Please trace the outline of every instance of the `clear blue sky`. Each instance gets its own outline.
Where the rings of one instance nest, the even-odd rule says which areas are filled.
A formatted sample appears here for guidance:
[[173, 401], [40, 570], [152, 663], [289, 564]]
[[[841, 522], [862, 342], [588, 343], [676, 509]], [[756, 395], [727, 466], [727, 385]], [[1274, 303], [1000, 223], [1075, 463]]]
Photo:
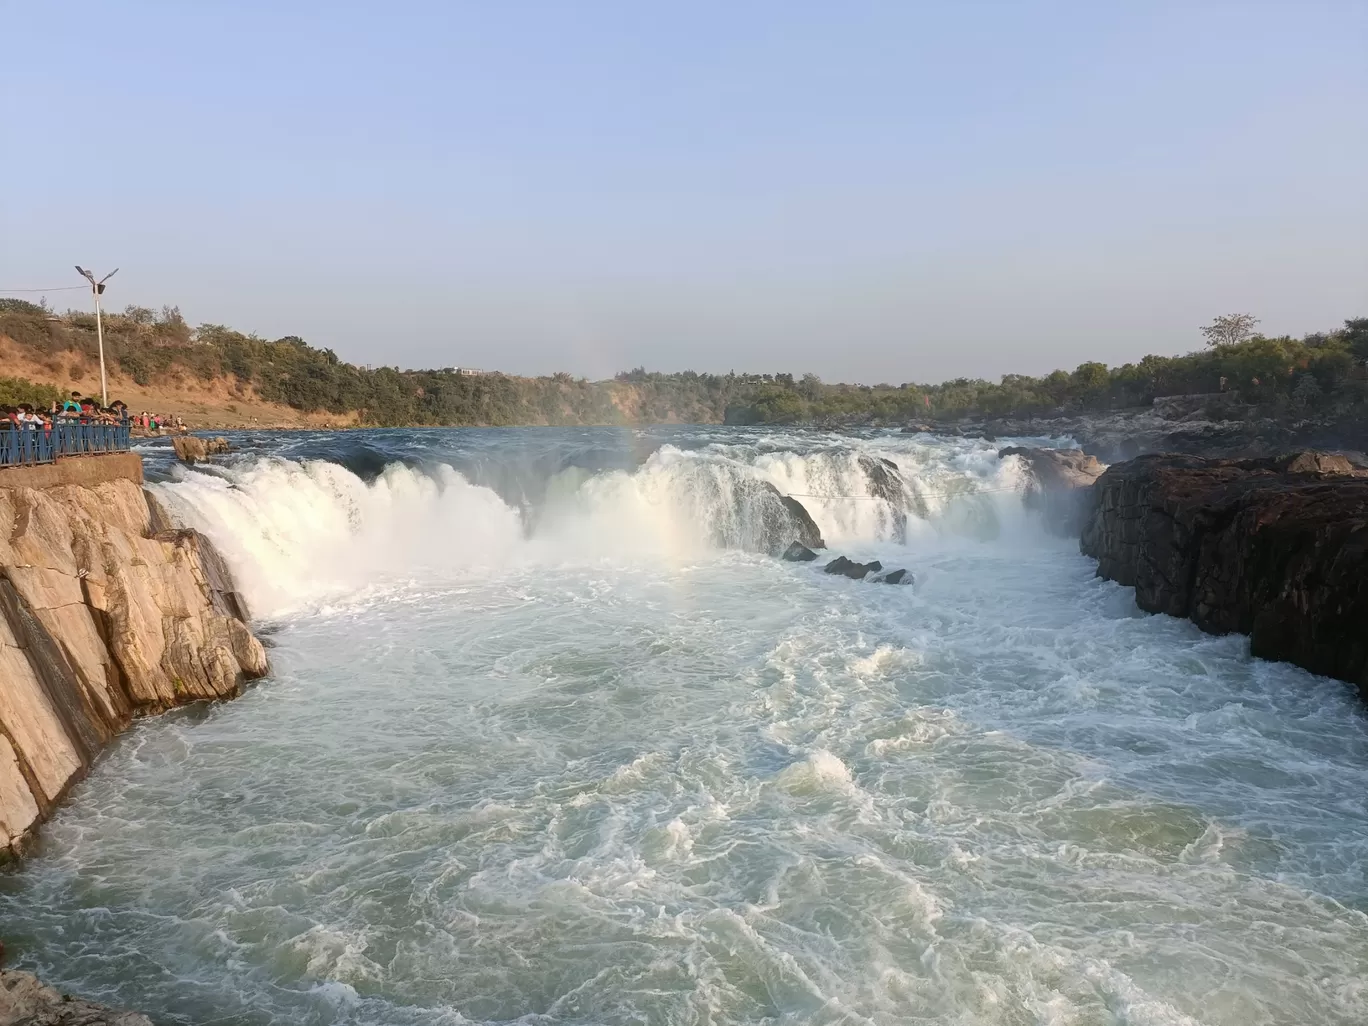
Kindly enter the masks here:
[[[221, 322], [270, 337], [295, 332], [356, 362], [604, 375], [625, 367], [814, 371], [829, 379], [896, 382], [1026, 372], [1196, 348], [1197, 326], [1219, 313], [1252, 310], [1268, 332], [1300, 334], [1368, 313], [1368, 2], [1284, 2], [604, 3], [2, 2], [0, 92], [5, 144], [0, 162], [0, 288], [73, 283], [73, 262], [123, 269], [111, 284], [110, 305], [179, 303], [190, 322]], [[85, 304], [89, 296], [62, 292], [48, 301]]]

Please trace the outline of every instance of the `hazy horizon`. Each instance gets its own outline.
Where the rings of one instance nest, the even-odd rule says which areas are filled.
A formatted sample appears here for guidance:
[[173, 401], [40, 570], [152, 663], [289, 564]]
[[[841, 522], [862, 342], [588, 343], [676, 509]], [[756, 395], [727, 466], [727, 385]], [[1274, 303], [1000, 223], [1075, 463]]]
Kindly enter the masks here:
[[[1368, 311], [1368, 139], [1361, 112], [1368, 107], [1368, 5], [1342, 4], [961, 5], [944, 9], [892, 6], [692, 5], [686, 10], [510, 4], [495, 10], [408, 3], [379, 14], [364, 5], [162, 4], [15, 6], [6, 12], [8, 56], [0, 71], [12, 145], [0, 199], [0, 290], [80, 284], [72, 264], [119, 270], [106, 306], [179, 304], [190, 323], [216, 322], [271, 338], [294, 333], [355, 363], [606, 377], [625, 369], [816, 373], [828, 381], [898, 382], [1045, 372], [1093, 358], [1112, 364], [1201, 348], [1197, 327], [1219, 314], [1250, 310], [1270, 335], [1327, 330]], [[51, 306], [85, 309], [88, 293], [49, 292]]]

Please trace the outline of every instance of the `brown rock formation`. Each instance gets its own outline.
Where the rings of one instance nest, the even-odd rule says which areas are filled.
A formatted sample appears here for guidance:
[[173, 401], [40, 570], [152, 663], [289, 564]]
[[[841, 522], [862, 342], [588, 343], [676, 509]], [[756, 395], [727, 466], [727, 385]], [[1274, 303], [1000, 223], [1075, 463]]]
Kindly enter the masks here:
[[999, 458], [1017, 456], [1022, 460], [1031, 478], [1031, 485], [1023, 497], [1024, 506], [1042, 512], [1047, 529], [1053, 533], [1068, 537], [1076, 536], [1083, 528], [1089, 509], [1089, 489], [1106, 468], [1098, 459], [1077, 449], [1056, 449], [1021, 447], [1007, 447], [999, 450]]
[[141, 1014], [118, 1011], [77, 998], [64, 995], [27, 973], [13, 970], [0, 970], [0, 1026], [152, 1026], [151, 1021]]
[[193, 531], [166, 530], [166, 518], [134, 479], [122, 478], [91, 485], [58, 485], [46, 488], [8, 487], [25, 479], [0, 471], [0, 852], [18, 845], [86, 771], [102, 746], [138, 716], [194, 701], [235, 696], [246, 681], [267, 673], [265, 652], [246, 626], [246, 608], [219, 556], [205, 538]]
[[1293, 662], [1312, 671], [1352, 682], [1368, 697], [1368, 478], [1342, 457], [1305, 453], [1275, 458], [1235, 461], [1171, 455], [1145, 456], [1110, 467], [1095, 484], [1091, 512], [1081, 540], [1082, 551], [1099, 559], [1098, 575], [1135, 587], [1137, 604], [1145, 610], [1190, 618], [1208, 633], [1249, 633], [1253, 655]]
[[211, 455], [229, 452], [230, 446], [226, 438], [220, 437], [206, 439], [190, 435], [173, 436], [172, 443], [177, 457], [184, 462], [192, 463], [203, 461]]

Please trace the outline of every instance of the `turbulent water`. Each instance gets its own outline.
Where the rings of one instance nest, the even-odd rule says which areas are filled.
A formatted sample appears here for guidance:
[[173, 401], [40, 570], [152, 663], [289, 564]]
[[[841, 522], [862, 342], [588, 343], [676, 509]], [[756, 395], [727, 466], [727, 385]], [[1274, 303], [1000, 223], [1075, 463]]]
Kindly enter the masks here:
[[[1021, 468], [979, 440], [683, 430], [650, 432], [536, 430], [257, 436], [227, 466], [186, 472], [150, 451], [158, 495], [178, 518], [209, 533], [228, 557], [273, 644], [274, 675], [238, 701], [143, 722], [116, 744], [47, 829], [39, 856], [0, 879], [0, 932], [21, 964], [72, 990], [146, 1011], [163, 1023], [425, 1023], [1352, 1024], [1368, 1023], [1368, 726], [1345, 685], [1249, 658], [1244, 639], [1205, 637], [1186, 622], [1138, 614], [1130, 591], [1096, 579], [1074, 544], [1051, 538], [1021, 505]], [[913, 570], [912, 588], [855, 582], [765, 554], [761, 481], [801, 498], [834, 552]]]

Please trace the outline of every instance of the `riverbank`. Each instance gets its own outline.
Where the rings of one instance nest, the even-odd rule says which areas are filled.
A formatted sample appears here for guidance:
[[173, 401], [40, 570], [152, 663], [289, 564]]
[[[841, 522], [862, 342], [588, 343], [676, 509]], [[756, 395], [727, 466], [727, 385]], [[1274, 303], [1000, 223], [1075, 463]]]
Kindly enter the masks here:
[[1235, 394], [1173, 396], [1154, 400], [1153, 406], [1075, 414], [1060, 413], [1027, 417], [968, 417], [910, 425], [904, 431], [920, 430], [992, 439], [1024, 437], [1073, 438], [1085, 452], [1110, 464], [1153, 453], [1177, 453], [1213, 458], [1236, 459], [1263, 458], [1303, 448], [1360, 454], [1368, 450], [1368, 422], [1361, 417], [1315, 417], [1275, 416], [1241, 401]]

